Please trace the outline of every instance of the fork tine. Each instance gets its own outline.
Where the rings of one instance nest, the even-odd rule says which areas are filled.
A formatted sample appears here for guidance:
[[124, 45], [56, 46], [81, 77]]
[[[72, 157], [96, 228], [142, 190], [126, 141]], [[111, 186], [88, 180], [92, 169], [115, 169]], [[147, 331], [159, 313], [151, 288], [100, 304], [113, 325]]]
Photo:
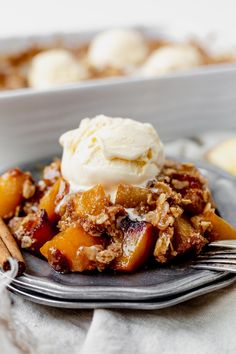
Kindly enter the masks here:
[[227, 248], [236, 249], [236, 240], [222, 240], [218, 241], [215, 241], [208, 244], [208, 247], [220, 247]]
[[236, 273], [236, 265], [222, 264], [216, 263], [212, 264], [206, 263], [199, 263], [191, 265], [192, 268], [205, 270], [218, 271], [227, 272]]
[[236, 249], [215, 249], [217, 250], [212, 250], [206, 251], [203, 253], [201, 254], [210, 256], [217, 255], [235, 255], [236, 257]]
[[222, 264], [235, 265], [236, 267], [236, 259], [225, 259], [219, 258], [217, 259], [207, 258], [205, 259], [198, 259], [192, 263], [195, 264], [199, 264], [203, 263], [207, 264], [211, 263], [216, 264]]
[[217, 259], [217, 260], [220, 259], [227, 259], [225, 260], [229, 259], [234, 260], [236, 261], [236, 256], [235, 252], [234, 254], [226, 253], [228, 254], [223, 253], [219, 253], [215, 254], [214, 253], [210, 254], [208, 253], [203, 253], [205, 254], [201, 254], [197, 257], [196, 261], [200, 260]]
[[197, 269], [209, 270], [218, 271], [225, 271], [233, 273], [236, 273], [236, 240], [221, 240], [219, 241], [212, 242], [208, 244], [208, 249], [204, 253], [200, 254], [192, 264], [191, 267]]

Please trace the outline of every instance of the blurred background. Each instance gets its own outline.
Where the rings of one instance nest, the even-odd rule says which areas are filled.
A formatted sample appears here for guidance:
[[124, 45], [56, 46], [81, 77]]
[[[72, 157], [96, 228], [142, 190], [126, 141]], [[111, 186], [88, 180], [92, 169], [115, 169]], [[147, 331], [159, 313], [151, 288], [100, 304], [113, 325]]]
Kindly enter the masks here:
[[[15, 159], [12, 164], [22, 156], [32, 159], [42, 155], [42, 149], [54, 151], [58, 136], [69, 127], [77, 126], [80, 119], [100, 113], [116, 116], [129, 116], [135, 119], [149, 121], [157, 126], [164, 140], [192, 136], [210, 130], [227, 130], [234, 135], [236, 127], [236, 84], [236, 49], [235, 20], [236, 0], [122, 0], [116, 1], [106, 0], [0, 0], [0, 51], [4, 50], [4, 41], [12, 49], [4, 39], [16, 37], [12, 42], [15, 52], [23, 36], [74, 32], [80, 35], [81, 31], [106, 29], [111, 27], [120, 28], [127, 26], [139, 26], [154, 27], [157, 33], [183, 38], [197, 39], [196, 44], [206, 40], [206, 48], [210, 49], [215, 42], [218, 51], [229, 53], [229, 60], [224, 58], [213, 58], [212, 64], [230, 62], [229, 66], [220, 65], [197, 71], [181, 76], [181, 70], [211, 63], [198, 45], [193, 50], [174, 53], [170, 52], [153, 62], [154, 68], [150, 76], [151, 80], [145, 80], [135, 83], [132, 71], [122, 72], [123, 68], [118, 70], [104, 73], [92, 63], [87, 63], [87, 53], [68, 53], [58, 57], [58, 53], [44, 57], [33, 65], [35, 52], [23, 54], [22, 57], [4, 58], [0, 64], [0, 117], [1, 124], [0, 139], [0, 148], [5, 149], [10, 133], [13, 142], [5, 155], [5, 165], [9, 164], [9, 159]], [[17, 95], [3, 90], [31, 87], [38, 89], [47, 89], [63, 83], [64, 78], [66, 83], [78, 83], [82, 84], [70, 89], [34, 94], [22, 91]], [[130, 83], [115, 82], [110, 85], [101, 83], [101, 87], [96, 86], [85, 89], [84, 82], [88, 79], [124, 75], [129, 76]], [[81, 61], [81, 70], [76, 71], [76, 79], [71, 80], [67, 69], [78, 64], [75, 60]], [[225, 154], [225, 149], [219, 152], [225, 156], [230, 154], [236, 156], [236, 140], [235, 138]], [[109, 46], [102, 45], [100, 52], [103, 56]], [[37, 148], [35, 136], [38, 136], [38, 148], [30, 149], [32, 141]], [[196, 49], [201, 58], [200, 65], [195, 57]], [[56, 130], [51, 123], [52, 119], [57, 121]], [[164, 65], [167, 78], [161, 76]], [[175, 75], [175, 66], [180, 69], [179, 74]], [[129, 42], [124, 41], [126, 48], [130, 48]], [[190, 62], [189, 67], [183, 64], [186, 60]], [[121, 45], [121, 57], [125, 51]], [[85, 63], [88, 72], [82, 70]], [[136, 74], [141, 76], [142, 72], [137, 70]], [[15, 151], [19, 151], [19, 156], [15, 156]], [[42, 144], [42, 135], [46, 143]]]
[[182, 0], [121, 0], [117, 1], [107, 0], [43, 0], [39, 1], [33, 0], [0, 0], [0, 11], [1, 15], [0, 28], [0, 36], [18, 35], [36, 33], [46, 33], [49, 31], [71, 31], [94, 28], [98, 29], [110, 26], [119, 26], [129, 24], [145, 24], [171, 28], [176, 31], [182, 31], [197, 32], [201, 35], [209, 34], [216, 31], [231, 37], [235, 35], [235, 16], [236, 2], [233, 0], [200, 0], [196, 1]]

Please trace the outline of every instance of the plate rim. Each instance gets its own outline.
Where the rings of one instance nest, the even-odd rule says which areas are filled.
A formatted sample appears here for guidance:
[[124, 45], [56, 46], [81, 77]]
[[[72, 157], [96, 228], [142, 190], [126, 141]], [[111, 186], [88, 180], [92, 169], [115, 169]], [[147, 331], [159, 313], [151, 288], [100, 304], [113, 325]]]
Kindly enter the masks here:
[[[201, 272], [196, 272], [195, 279], [191, 276], [179, 279], [179, 284], [175, 284], [175, 288], [171, 283], [163, 289], [159, 289], [161, 284], [155, 285], [151, 285], [143, 287], [139, 286], [112, 286], [98, 285], [84, 286], [62, 285], [56, 282], [44, 281], [33, 276], [33, 277], [24, 276], [12, 281], [16, 285], [22, 278], [30, 280], [30, 281], [21, 285], [22, 288], [27, 287], [25, 288], [37, 289], [38, 286], [39, 293], [47, 291], [47, 294], [63, 298], [68, 295], [70, 299], [79, 299], [84, 300], [88, 299], [101, 300], [107, 299], [114, 300], [118, 298], [123, 300], [136, 299], [140, 300], [157, 299], [176, 295], [221, 279], [229, 275], [229, 272], [218, 272], [205, 270], [201, 270]], [[50, 290], [47, 286], [48, 284], [51, 289]]]
[[16, 288], [12, 285], [8, 285], [8, 289], [15, 294], [20, 295], [25, 299], [38, 304], [44, 305], [50, 307], [54, 307], [66, 309], [118, 309], [141, 310], [157, 310], [166, 308], [174, 306], [195, 298], [221, 289], [231, 285], [236, 282], [236, 275], [231, 275], [228, 279], [213, 283], [208, 285], [194, 290], [179, 296], [167, 300], [152, 302], [116, 301], [93, 301], [95, 302], [87, 301], [82, 302], [78, 301], [59, 300], [55, 298], [48, 299], [37, 295], [31, 294], [25, 291], [20, 290]]

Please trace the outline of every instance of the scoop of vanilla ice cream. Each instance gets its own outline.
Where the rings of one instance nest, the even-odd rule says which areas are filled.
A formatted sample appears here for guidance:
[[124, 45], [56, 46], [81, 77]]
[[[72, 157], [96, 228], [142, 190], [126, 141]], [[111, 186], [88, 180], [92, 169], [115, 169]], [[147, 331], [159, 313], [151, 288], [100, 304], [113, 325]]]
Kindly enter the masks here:
[[87, 69], [79, 63], [69, 51], [62, 49], [54, 49], [45, 51], [36, 55], [32, 60], [28, 75], [28, 82], [31, 87], [38, 89], [42, 89], [49, 88], [53, 86], [62, 84], [75, 82], [79, 81], [88, 77]]
[[154, 76], [164, 74], [175, 71], [188, 69], [202, 64], [203, 60], [202, 56], [200, 52], [197, 48], [192, 45], [188, 44], [176, 44], [162, 47], [154, 51], [144, 64], [141, 70], [141, 74], [144, 76]]
[[137, 31], [129, 29], [115, 29], [113, 30], [109, 30], [97, 35], [92, 41], [89, 49], [88, 56], [88, 60], [91, 66], [101, 70], [107, 67], [118, 69], [123, 69], [139, 65], [145, 60], [148, 54], [148, 47], [142, 35]]
[[63, 176], [70, 184], [72, 190], [76, 191], [89, 189], [97, 184], [102, 184], [107, 192], [112, 195], [116, 190], [119, 183], [131, 184], [142, 186], [150, 179], [159, 174], [164, 162], [164, 151], [163, 146], [156, 131], [152, 125], [147, 123], [142, 123], [129, 119], [106, 117], [108, 116], [100, 115], [92, 119], [87, 118], [82, 120], [79, 128], [65, 133], [60, 137], [60, 142], [64, 149], [63, 154], [61, 167]]

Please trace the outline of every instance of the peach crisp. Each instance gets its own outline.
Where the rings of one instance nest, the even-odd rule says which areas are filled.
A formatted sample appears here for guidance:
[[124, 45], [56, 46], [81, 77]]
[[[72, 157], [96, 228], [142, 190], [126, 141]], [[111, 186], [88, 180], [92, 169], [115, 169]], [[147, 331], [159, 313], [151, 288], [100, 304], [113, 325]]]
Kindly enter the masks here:
[[236, 239], [236, 229], [216, 214], [215, 206], [207, 181], [192, 163], [178, 163], [164, 159], [163, 146], [154, 128], [150, 125], [120, 118], [113, 119], [105, 116], [100, 116], [93, 119], [85, 119], [77, 130], [71, 131], [63, 135], [60, 141], [64, 148], [62, 160], [58, 160], [45, 167], [42, 179], [35, 182], [30, 173], [23, 172], [18, 169], [11, 170], [0, 176], [0, 216], [8, 226], [20, 247], [46, 259], [51, 267], [59, 272], [67, 272], [102, 271], [133, 272], [150, 264], [167, 264], [180, 257], [190, 254], [198, 254], [206, 244], [214, 240], [227, 239]]
[[[144, 188], [119, 184], [114, 203], [101, 185], [97, 185], [87, 191], [70, 193], [62, 176], [58, 175], [55, 182], [49, 185], [47, 178], [35, 183], [29, 174], [25, 174], [19, 170], [11, 171], [0, 177], [0, 188], [5, 184], [6, 188], [1, 195], [8, 192], [8, 188], [14, 180], [14, 200], [12, 194], [8, 194], [7, 203], [2, 198], [1, 215], [6, 221], [22, 249], [27, 249], [34, 253], [43, 255], [54, 269], [60, 272], [77, 272], [109, 269], [124, 272], [133, 272], [154, 260], [158, 263], [167, 263], [175, 258], [191, 251], [199, 253], [204, 245], [212, 240], [236, 238], [236, 230], [224, 220], [216, 215], [211, 195], [206, 182], [197, 169], [192, 164], [177, 164], [173, 162], [166, 162], [159, 176], [148, 182]], [[23, 185], [29, 180], [31, 195], [26, 198], [23, 193]]]

